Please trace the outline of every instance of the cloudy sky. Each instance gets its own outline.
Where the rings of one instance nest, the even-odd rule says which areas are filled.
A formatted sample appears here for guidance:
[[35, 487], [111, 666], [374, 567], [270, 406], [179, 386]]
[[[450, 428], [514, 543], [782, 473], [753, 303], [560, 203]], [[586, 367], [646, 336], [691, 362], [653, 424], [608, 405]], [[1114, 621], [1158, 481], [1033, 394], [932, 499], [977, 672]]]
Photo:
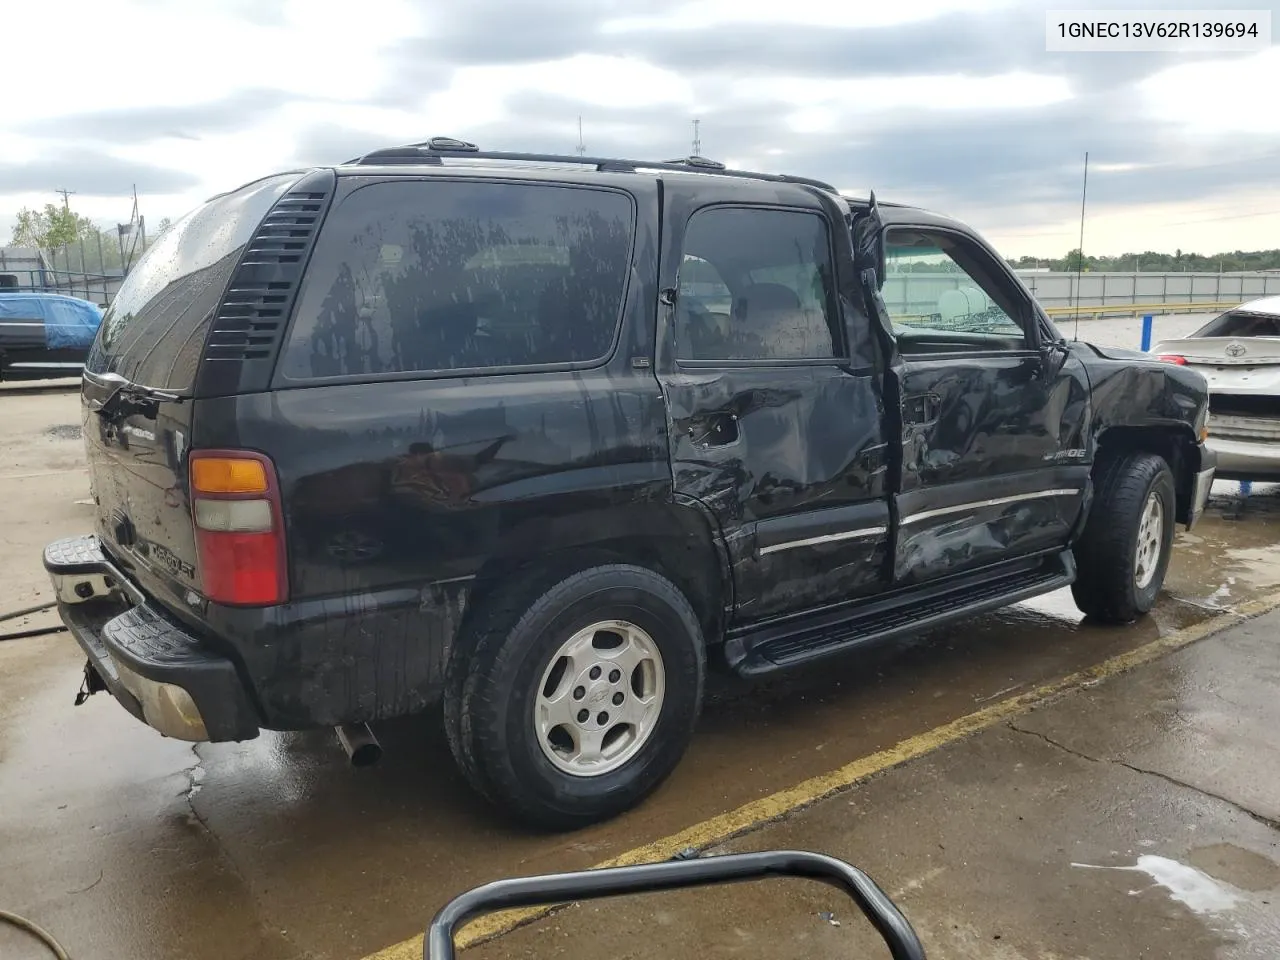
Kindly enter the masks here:
[[[1086, 250], [1098, 254], [1140, 249], [1209, 251], [1280, 247], [1280, 47], [1254, 53], [1046, 53], [1045, 8], [1134, 9], [1142, 0], [1116, 4], [972, 0], [298, 0], [49, 0], [3, 4], [5, 95], [0, 121], [0, 240], [7, 241], [14, 211], [56, 199], [55, 189], [74, 189], [73, 206], [105, 226], [128, 218], [133, 184], [149, 222], [180, 215], [208, 195], [280, 168], [343, 161], [369, 148], [451, 134], [492, 149], [573, 152], [581, 116], [590, 153], [662, 159], [690, 154], [691, 118], [701, 118], [702, 153], [736, 166], [822, 177], [849, 191], [924, 205], [958, 216], [984, 231], [1006, 255], [1059, 255], [1076, 245], [1083, 153], [1091, 153]], [[1269, 8], [1280, 31], [1280, 2], [1162, 2], [1149, 8]]]

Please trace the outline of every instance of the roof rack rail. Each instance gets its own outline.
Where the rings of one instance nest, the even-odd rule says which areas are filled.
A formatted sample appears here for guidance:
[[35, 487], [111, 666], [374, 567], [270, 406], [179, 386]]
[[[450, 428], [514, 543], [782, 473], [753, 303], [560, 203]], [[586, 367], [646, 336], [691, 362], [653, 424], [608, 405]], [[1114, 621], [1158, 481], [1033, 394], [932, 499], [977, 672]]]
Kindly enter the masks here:
[[447, 137], [435, 137], [426, 141], [375, 150], [348, 161], [346, 165], [393, 165], [398, 164], [441, 165], [443, 157], [541, 163], [570, 164], [593, 167], [599, 172], [617, 172], [632, 173], [641, 170], [662, 170], [701, 173], [811, 186], [835, 194], [839, 192], [834, 186], [821, 180], [785, 174], [775, 174], [729, 169], [721, 162], [698, 156], [662, 161], [651, 161], [572, 155], [546, 154], [480, 150], [475, 144]]

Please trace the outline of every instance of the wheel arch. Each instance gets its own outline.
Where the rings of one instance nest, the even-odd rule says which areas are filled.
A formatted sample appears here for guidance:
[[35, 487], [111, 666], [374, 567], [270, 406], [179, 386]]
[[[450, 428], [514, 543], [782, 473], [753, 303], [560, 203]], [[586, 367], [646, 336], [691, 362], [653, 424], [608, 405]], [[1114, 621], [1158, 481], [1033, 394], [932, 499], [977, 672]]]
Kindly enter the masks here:
[[671, 581], [685, 596], [697, 616], [708, 645], [714, 644], [722, 635], [732, 595], [732, 579], [726, 551], [711, 518], [694, 502], [668, 502], [639, 503], [585, 511], [562, 517], [549, 516], [530, 521], [508, 532], [477, 574], [472, 586], [462, 629], [494, 593], [517, 578], [533, 577], [548, 584], [593, 566], [623, 562], [647, 568]]
[[1173, 475], [1176, 497], [1175, 522], [1185, 524], [1189, 521], [1193, 507], [1193, 494], [1196, 476], [1200, 468], [1200, 447], [1193, 428], [1188, 424], [1161, 424], [1157, 425], [1121, 425], [1109, 427], [1098, 435], [1093, 473], [1096, 478], [1099, 465], [1112, 457], [1129, 453], [1148, 453], [1160, 456], [1167, 462]]

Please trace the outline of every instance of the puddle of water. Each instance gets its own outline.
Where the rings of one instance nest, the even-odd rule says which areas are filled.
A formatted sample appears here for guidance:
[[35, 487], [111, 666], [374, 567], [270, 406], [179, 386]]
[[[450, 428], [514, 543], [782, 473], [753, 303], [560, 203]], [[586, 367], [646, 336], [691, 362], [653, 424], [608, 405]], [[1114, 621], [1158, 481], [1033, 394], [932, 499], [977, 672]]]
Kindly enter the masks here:
[[1193, 533], [1182, 531], [1177, 535], [1167, 582], [1167, 592], [1180, 599], [1213, 610], [1229, 609], [1280, 585], [1280, 486], [1272, 484], [1254, 486], [1251, 496], [1240, 496], [1236, 483], [1220, 482], [1215, 485], [1206, 514]]
[[1172, 899], [1185, 905], [1197, 914], [1214, 913], [1229, 910], [1237, 904], [1240, 898], [1203, 871], [1174, 860], [1154, 855], [1142, 855], [1138, 859], [1135, 869], [1147, 874], [1154, 883], [1168, 890]]
[[1274, 586], [1280, 582], [1280, 543], [1271, 546], [1226, 550], [1226, 557], [1239, 566], [1239, 577], [1251, 586], [1262, 588]]
[[1084, 616], [1075, 604], [1070, 588], [1064, 588], [1048, 594], [1033, 598], [1017, 605], [1017, 607], [1032, 611], [1048, 619], [1074, 624], [1080, 623]]
[[1256, 892], [1270, 891], [1280, 885], [1280, 865], [1267, 857], [1231, 843], [1223, 842], [1195, 849], [1190, 852], [1188, 859], [1192, 865], [1242, 890]]
[[[1076, 868], [1145, 873], [1155, 885], [1165, 889], [1173, 900], [1183, 904], [1198, 915], [1216, 914], [1230, 910], [1240, 902], [1241, 897], [1206, 873], [1192, 866], [1167, 858], [1154, 855], [1141, 855], [1134, 866], [1122, 867], [1075, 863], [1070, 864]], [[1133, 890], [1130, 895], [1139, 895], [1142, 890]]]

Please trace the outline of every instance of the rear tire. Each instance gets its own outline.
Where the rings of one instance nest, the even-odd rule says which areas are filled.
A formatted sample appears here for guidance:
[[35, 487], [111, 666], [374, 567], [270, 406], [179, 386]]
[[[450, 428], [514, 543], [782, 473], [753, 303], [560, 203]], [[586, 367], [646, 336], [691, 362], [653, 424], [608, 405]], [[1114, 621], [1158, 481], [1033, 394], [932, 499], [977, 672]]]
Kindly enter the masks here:
[[1119, 624], [1132, 622], [1152, 610], [1163, 584], [1168, 566], [1175, 529], [1176, 492], [1171, 472], [1164, 458], [1148, 453], [1126, 453], [1107, 458], [1099, 467], [1095, 482], [1094, 498], [1084, 531], [1073, 550], [1079, 574], [1071, 590], [1078, 608], [1089, 617], [1103, 623]]
[[445, 692], [444, 717], [449, 743], [462, 773], [477, 791], [514, 818], [538, 829], [572, 829], [610, 818], [637, 804], [667, 778], [684, 754], [701, 708], [705, 671], [704, 644], [698, 619], [683, 594], [663, 576], [642, 567], [613, 564], [586, 569], [548, 585], [545, 579], [524, 580], [490, 597], [465, 633]]

